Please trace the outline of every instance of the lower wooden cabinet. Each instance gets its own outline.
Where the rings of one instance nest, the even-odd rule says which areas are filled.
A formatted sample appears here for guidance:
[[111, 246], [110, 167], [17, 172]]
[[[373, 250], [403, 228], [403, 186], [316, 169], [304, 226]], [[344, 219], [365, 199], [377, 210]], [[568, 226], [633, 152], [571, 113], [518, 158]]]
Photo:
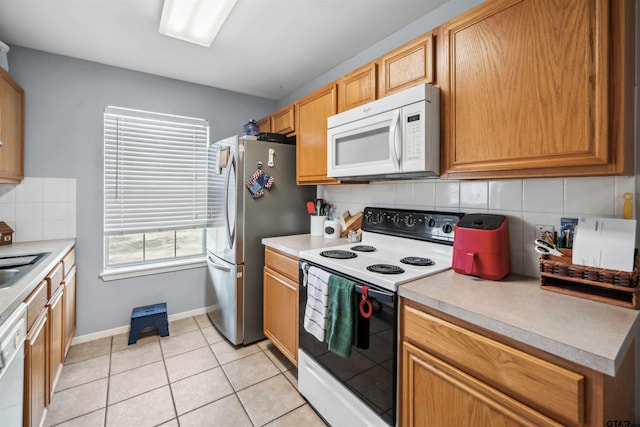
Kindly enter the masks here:
[[442, 425], [509, 426], [527, 425], [536, 426], [556, 426], [560, 424], [469, 375], [436, 357], [408, 343], [403, 343], [402, 361], [406, 376], [403, 390], [410, 394], [411, 398], [405, 401], [405, 425], [420, 426]]
[[297, 279], [298, 269], [297, 265], [298, 259], [267, 247], [265, 251], [264, 285], [264, 308], [263, 313], [264, 335], [297, 367], [298, 337], [298, 286]]
[[633, 383], [634, 369], [633, 344], [619, 367], [619, 374], [614, 378], [479, 328], [431, 309], [403, 299], [401, 303], [400, 348], [400, 426], [449, 425], [551, 426], [560, 425], [585, 426], [603, 426], [609, 420], [632, 420], [634, 397]]
[[49, 368], [47, 358], [49, 341], [48, 338], [49, 333], [48, 314], [47, 309], [43, 308], [39, 315], [27, 334], [25, 342], [25, 371], [24, 394], [24, 427], [39, 426], [44, 415], [45, 409], [48, 405], [49, 401], [48, 372]]
[[24, 427], [36, 427], [40, 425], [46, 409], [50, 403], [54, 393], [57, 381], [76, 329], [76, 278], [75, 251], [73, 247], [24, 301], [27, 305], [27, 325], [28, 329], [25, 346]]
[[49, 324], [49, 381], [50, 387], [49, 396], [52, 398], [58, 378], [62, 368], [63, 356], [63, 337], [64, 325], [63, 321], [64, 317], [64, 306], [63, 301], [64, 287], [60, 287], [48, 302]]
[[76, 268], [74, 264], [63, 280], [64, 288], [63, 301], [64, 299], [63, 341], [63, 359], [67, 353], [71, 344], [76, 328]]

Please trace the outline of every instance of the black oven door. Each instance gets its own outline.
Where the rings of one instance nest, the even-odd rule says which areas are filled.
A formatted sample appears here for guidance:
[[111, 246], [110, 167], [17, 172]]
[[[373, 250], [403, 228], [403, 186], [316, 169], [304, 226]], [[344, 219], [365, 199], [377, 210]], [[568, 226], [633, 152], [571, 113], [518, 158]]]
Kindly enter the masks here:
[[[395, 425], [396, 416], [397, 334], [396, 324], [397, 306], [396, 307], [397, 295], [387, 290], [361, 282], [351, 277], [346, 277], [355, 282], [356, 301], [361, 301], [363, 284], [368, 287], [368, 296], [371, 303], [371, 317], [366, 319], [357, 311], [357, 328], [349, 357], [342, 357], [330, 351], [326, 342], [321, 342], [304, 328], [304, 318], [307, 296], [307, 290], [300, 279], [299, 296], [299, 348], [315, 361], [376, 413], [389, 425]], [[328, 269], [322, 268], [334, 274], [345, 276]]]

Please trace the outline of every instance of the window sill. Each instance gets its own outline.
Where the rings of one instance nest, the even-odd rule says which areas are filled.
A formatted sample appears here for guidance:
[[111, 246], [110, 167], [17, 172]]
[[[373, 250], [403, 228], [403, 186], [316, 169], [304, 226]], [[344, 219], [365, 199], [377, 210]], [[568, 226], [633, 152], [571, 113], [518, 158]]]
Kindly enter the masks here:
[[197, 258], [193, 258], [186, 260], [161, 262], [152, 264], [110, 269], [102, 272], [99, 276], [104, 281], [109, 281], [163, 273], [203, 267], [207, 265], [205, 256]]

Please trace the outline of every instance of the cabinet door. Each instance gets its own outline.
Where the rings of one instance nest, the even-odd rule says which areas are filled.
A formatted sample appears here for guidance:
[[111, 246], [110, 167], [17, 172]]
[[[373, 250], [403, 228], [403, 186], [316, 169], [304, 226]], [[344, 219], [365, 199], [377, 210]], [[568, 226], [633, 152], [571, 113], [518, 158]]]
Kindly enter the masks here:
[[2, 144], [0, 147], [0, 183], [19, 183], [24, 176], [23, 146], [24, 142], [24, 91], [9, 75], [4, 69], [0, 69], [0, 140]]
[[377, 69], [378, 67], [376, 63], [370, 63], [342, 77], [338, 82], [338, 112], [342, 112], [354, 108], [358, 106], [377, 99], [377, 87], [378, 83], [377, 76]]
[[419, 38], [397, 49], [386, 54], [380, 58], [380, 63], [381, 71], [379, 97], [382, 97], [420, 83], [434, 83], [434, 37], [430, 32]]
[[275, 271], [265, 266], [264, 271], [264, 332], [266, 337], [271, 340], [276, 347], [297, 367], [298, 337], [298, 284]]
[[295, 102], [297, 142], [296, 149], [296, 176], [298, 184], [325, 184], [338, 183], [340, 182], [327, 176], [327, 120], [329, 116], [336, 114], [337, 108], [337, 88], [334, 82]]
[[48, 321], [47, 310], [43, 308], [33, 325], [28, 332], [25, 343], [25, 374], [24, 397], [24, 427], [38, 427], [42, 419], [46, 407], [49, 403], [47, 351], [48, 347]]
[[626, 64], [633, 59], [629, 19], [632, 10], [628, 1], [590, 0], [576, 2], [572, 0], [499, 0], [485, 3], [443, 25], [443, 48], [444, 76], [439, 81], [442, 91], [445, 142], [442, 174], [448, 178], [472, 178], [619, 174], [632, 169], [631, 140], [627, 115], [633, 112], [630, 84], [631, 77]]
[[72, 341], [76, 327], [76, 267], [73, 266], [63, 281], [64, 285], [64, 292], [63, 296], [64, 304], [64, 312], [63, 321], [64, 325], [63, 336], [64, 341], [62, 349], [63, 349], [63, 360], [67, 353]]
[[63, 348], [64, 338], [63, 333], [64, 329], [63, 320], [64, 316], [63, 313], [64, 309], [63, 302], [64, 287], [60, 286], [48, 303], [49, 323], [49, 392], [48, 394], [50, 399], [52, 398], [58, 378], [60, 372], [62, 367], [63, 357]]
[[271, 132], [271, 116], [268, 116], [261, 119], [256, 122], [258, 126], [261, 133], [266, 133]]
[[271, 119], [271, 128], [273, 133], [286, 134], [291, 133], [295, 131], [295, 109], [293, 103], [292, 105], [287, 106], [272, 114]]
[[400, 425], [406, 426], [556, 426], [560, 424], [470, 376], [437, 358], [423, 351], [407, 342], [403, 342], [402, 357], [403, 368], [401, 391], [401, 416]]

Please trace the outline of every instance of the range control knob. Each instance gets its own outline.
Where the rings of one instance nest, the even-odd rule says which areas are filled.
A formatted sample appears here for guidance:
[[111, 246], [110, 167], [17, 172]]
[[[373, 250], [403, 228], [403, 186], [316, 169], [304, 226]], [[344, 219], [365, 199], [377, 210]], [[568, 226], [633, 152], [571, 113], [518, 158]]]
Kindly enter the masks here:
[[364, 219], [365, 223], [369, 224], [373, 222], [373, 217], [371, 213], [367, 213], [364, 215]]
[[453, 230], [453, 226], [451, 224], [447, 223], [448, 224], [444, 224], [442, 227], [443, 232], [449, 234], [447, 233], [451, 233]]
[[376, 222], [380, 223], [384, 222], [385, 216], [383, 212], [378, 212], [376, 216]]
[[427, 221], [427, 226], [431, 228], [435, 226], [436, 225], [436, 221], [433, 217], [429, 217]]
[[394, 224], [396, 224], [400, 223], [400, 215], [396, 213], [396, 214], [393, 215], [392, 220]]
[[412, 215], [406, 215], [405, 218], [405, 223], [408, 227], [412, 227], [414, 226], [416, 221]]

